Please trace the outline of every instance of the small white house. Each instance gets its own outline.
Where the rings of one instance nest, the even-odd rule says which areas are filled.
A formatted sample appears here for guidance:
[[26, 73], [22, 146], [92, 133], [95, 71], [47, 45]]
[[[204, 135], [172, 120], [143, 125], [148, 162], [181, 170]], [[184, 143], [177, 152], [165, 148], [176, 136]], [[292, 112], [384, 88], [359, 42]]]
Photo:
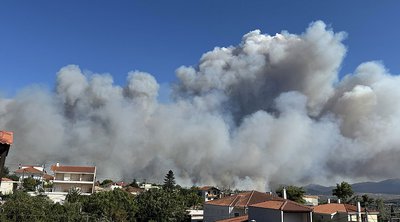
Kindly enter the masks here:
[[200, 187], [199, 190], [202, 193], [200, 193], [205, 202], [221, 198], [221, 192], [218, 188], [211, 186], [202, 186], [204, 187]]
[[6, 195], [11, 194], [13, 193], [14, 185], [18, 183], [17, 181], [14, 181], [8, 178], [1, 178], [1, 182], [0, 191], [2, 195]]
[[368, 211], [365, 209], [358, 206], [348, 204], [334, 203], [330, 203], [326, 204], [319, 205], [314, 207], [313, 220], [315, 222], [331, 222], [335, 221], [340, 222], [355, 222], [359, 220], [364, 222], [368, 217], [368, 221], [378, 221], [378, 216], [379, 212], [372, 211]]

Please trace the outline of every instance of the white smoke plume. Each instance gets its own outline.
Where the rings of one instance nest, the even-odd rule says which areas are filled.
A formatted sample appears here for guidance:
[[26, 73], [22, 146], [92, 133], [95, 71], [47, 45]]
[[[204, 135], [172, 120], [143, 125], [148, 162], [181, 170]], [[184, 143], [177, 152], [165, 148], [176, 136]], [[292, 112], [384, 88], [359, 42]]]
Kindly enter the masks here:
[[37, 87], [27, 88], [11, 100], [0, 99], [0, 128], [15, 131], [15, 143], [8, 157], [8, 162], [60, 162], [66, 164], [94, 164], [98, 166], [99, 176], [125, 179], [144, 178], [161, 181], [166, 172], [171, 168], [175, 173], [180, 184], [187, 185], [201, 185], [206, 184], [263, 190], [280, 183], [331, 183], [339, 180], [380, 179], [399, 176], [400, 136], [400, 77], [389, 73], [380, 62], [367, 62], [356, 68], [355, 72], [339, 80], [340, 67], [346, 53], [346, 48], [342, 42], [347, 34], [333, 32], [321, 20], [311, 24], [302, 35], [291, 34], [285, 31], [274, 36], [263, 34], [258, 30], [245, 34], [240, 45], [218, 48], [204, 54], [197, 65], [192, 67], [183, 66], [177, 69], [178, 81], [173, 84], [173, 101], [166, 104], [157, 101], [159, 85], [151, 74], [135, 71], [128, 74], [126, 87], [115, 85], [110, 75], [85, 73], [77, 65], [69, 65], [58, 71], [56, 89], [54, 94]]

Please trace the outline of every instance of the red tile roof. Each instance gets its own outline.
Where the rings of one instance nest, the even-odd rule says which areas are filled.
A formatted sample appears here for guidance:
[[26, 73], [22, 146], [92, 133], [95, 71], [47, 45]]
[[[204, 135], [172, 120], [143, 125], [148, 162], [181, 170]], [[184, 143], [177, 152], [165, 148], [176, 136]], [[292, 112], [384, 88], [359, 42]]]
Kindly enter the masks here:
[[22, 168], [15, 171], [15, 173], [20, 174], [43, 174], [44, 172], [33, 167], [29, 166], [29, 167]]
[[262, 202], [269, 200], [278, 200], [282, 199], [282, 198], [269, 194], [256, 191], [248, 191], [250, 192], [245, 192], [230, 196], [229, 196], [219, 199], [206, 202], [205, 204], [224, 206], [242, 207], [246, 207], [250, 205]]
[[13, 132], [5, 131], [0, 131], [0, 143], [2, 144], [6, 144], [10, 145], [13, 144]]
[[221, 220], [217, 220], [216, 222], [247, 222], [248, 220], [248, 215], [244, 215], [246, 216], [235, 217]]
[[[314, 213], [327, 214], [332, 214], [338, 212], [357, 212], [357, 206], [352, 205], [348, 204], [330, 203], [331, 204], [326, 204], [320, 205], [313, 207], [314, 211]], [[361, 211], [365, 211], [364, 207], [363, 209], [362, 207]]]
[[1, 178], [1, 181], [14, 181], [12, 179], [6, 178]]
[[44, 174], [43, 177], [45, 180], [54, 180], [54, 177], [48, 174]]
[[267, 209], [271, 209], [280, 210], [284, 212], [310, 212], [314, 209], [311, 208], [295, 202], [294, 201], [281, 199], [282, 200], [272, 200], [259, 203], [252, 205], [249, 207], [263, 208]]
[[59, 165], [61, 166], [53, 165], [52, 164], [51, 169], [52, 171], [57, 172], [69, 172], [86, 173], [95, 173], [96, 166], [65, 166]]

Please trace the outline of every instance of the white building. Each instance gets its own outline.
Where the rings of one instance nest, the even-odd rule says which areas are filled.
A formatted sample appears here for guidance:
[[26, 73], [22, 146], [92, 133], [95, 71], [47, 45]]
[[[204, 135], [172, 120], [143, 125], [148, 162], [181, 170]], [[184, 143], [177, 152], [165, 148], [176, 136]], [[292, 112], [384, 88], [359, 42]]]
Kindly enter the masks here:
[[202, 186], [204, 187], [200, 187], [199, 190], [201, 193], [201, 195], [205, 202], [221, 198], [221, 192], [218, 188], [211, 186]]
[[340, 222], [347, 222], [358, 221], [358, 217], [360, 219], [359, 221], [366, 221], [367, 216], [369, 221], [378, 221], [378, 216], [379, 212], [371, 211], [367, 211], [363, 208], [348, 204], [334, 203], [329, 203], [313, 207], [314, 211], [313, 222], [331, 222], [335, 221]]
[[0, 191], [2, 195], [5, 195], [12, 194], [14, 189], [14, 184], [19, 183], [16, 181], [14, 181], [8, 178], [1, 178], [1, 182]]
[[54, 172], [53, 189], [52, 191], [55, 192], [67, 194], [71, 188], [75, 188], [79, 189], [82, 194], [93, 194], [94, 190], [96, 175], [96, 166], [67, 166], [58, 164], [51, 166], [51, 170]]

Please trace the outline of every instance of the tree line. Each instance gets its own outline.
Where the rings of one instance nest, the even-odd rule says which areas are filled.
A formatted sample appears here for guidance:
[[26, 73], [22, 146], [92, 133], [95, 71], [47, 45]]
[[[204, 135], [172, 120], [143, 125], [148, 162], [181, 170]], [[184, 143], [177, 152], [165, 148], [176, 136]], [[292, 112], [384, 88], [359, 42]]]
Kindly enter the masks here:
[[191, 188], [183, 188], [176, 184], [172, 170], [166, 176], [163, 187], [159, 189], [154, 189], [134, 195], [121, 189], [115, 189], [111, 191], [100, 192], [89, 195], [81, 195], [78, 189], [74, 189], [70, 190], [63, 204], [54, 203], [44, 195], [31, 196], [24, 191], [17, 191], [6, 198], [4, 203], [0, 208], [0, 221], [9, 222], [36, 221], [43, 222], [58, 221], [62, 222], [87, 221], [133, 221], [137, 222], [148, 221], [190, 221], [187, 210], [194, 207], [202, 205], [202, 199], [198, 195], [198, 191], [195, 187]]

